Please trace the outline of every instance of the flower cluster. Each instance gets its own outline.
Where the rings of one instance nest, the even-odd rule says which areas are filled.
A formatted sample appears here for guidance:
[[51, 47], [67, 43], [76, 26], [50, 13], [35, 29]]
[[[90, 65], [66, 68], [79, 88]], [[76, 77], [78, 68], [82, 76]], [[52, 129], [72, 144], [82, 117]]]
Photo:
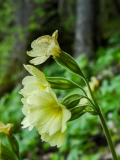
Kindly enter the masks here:
[[[32, 42], [31, 46], [32, 50], [26, 53], [30, 56], [34, 58], [29, 62], [35, 65], [40, 64], [44, 62], [52, 55], [54, 60], [61, 66], [65, 69], [77, 75], [85, 81], [87, 87], [82, 88], [80, 85], [65, 78], [57, 77], [49, 77], [46, 79], [45, 75], [41, 71], [34, 67], [30, 65], [23, 65], [26, 69], [31, 75], [24, 78], [22, 83], [24, 87], [19, 91], [23, 96], [22, 100], [23, 106], [22, 112], [25, 116], [22, 122], [22, 128], [29, 128], [30, 131], [34, 126], [41, 136], [42, 140], [50, 143], [51, 146], [55, 146], [59, 147], [63, 144], [67, 127], [67, 122], [77, 119], [83, 115], [88, 112], [93, 115], [99, 115], [103, 127], [109, 144], [113, 155], [113, 159], [117, 159], [112, 142], [110, 135], [99, 107], [92, 93], [99, 86], [99, 82], [94, 76], [89, 83], [87, 79], [83, 73], [79, 65], [75, 60], [75, 59], [65, 52], [61, 50], [57, 41], [58, 31], [55, 31], [51, 36], [47, 35], [40, 37]], [[52, 88], [64, 90], [69, 89], [79, 88], [82, 92], [82, 94], [72, 94], [65, 97], [60, 103], [57, 98]], [[12, 124], [5, 125], [0, 121], [0, 132], [5, 132], [3, 133], [9, 134], [10, 129]], [[12, 147], [18, 157], [19, 159], [19, 149], [14, 149], [16, 147]], [[10, 143], [14, 145], [18, 143], [12, 143], [11, 138]]]
[[30, 65], [23, 65], [32, 76], [28, 76], [24, 78], [22, 83], [24, 86], [22, 90], [21, 88], [20, 94], [22, 94], [24, 98], [22, 98], [23, 107], [22, 111], [25, 116], [24, 120], [22, 121], [23, 127], [24, 128], [29, 127], [29, 131], [30, 130], [35, 126], [41, 136], [41, 139], [44, 141], [49, 142], [51, 146], [53, 146], [57, 145], [57, 147], [60, 147], [63, 143], [67, 126], [66, 123], [70, 118], [71, 117], [71, 113], [70, 112], [66, 107], [59, 103], [55, 94], [51, 88], [43, 73], [36, 68]]
[[[84, 98], [81, 99], [81, 95], [71, 96], [67, 97], [66, 103], [61, 104], [58, 100], [54, 92], [51, 87], [59, 89], [59, 88], [63, 89], [81, 88], [81, 87], [69, 80], [61, 78], [56, 78], [52, 79], [48, 78], [48, 82], [45, 76], [41, 71], [34, 67], [30, 65], [23, 65], [26, 69], [31, 75], [24, 78], [22, 83], [24, 87], [19, 91], [23, 96], [22, 100], [23, 106], [22, 112], [25, 116], [22, 122], [23, 128], [29, 127], [30, 131], [34, 126], [41, 136], [42, 140], [50, 143], [51, 146], [55, 146], [60, 147], [63, 143], [67, 127], [67, 121], [71, 119], [75, 119], [84, 114], [83, 110], [87, 107], [84, 104], [86, 104], [89, 102]], [[30, 56], [35, 58], [29, 62], [35, 65], [40, 64], [44, 62], [52, 55], [55, 61], [63, 67], [68, 70], [78, 75], [83, 76], [83, 74], [79, 66], [75, 60], [68, 54], [61, 50], [57, 41], [58, 31], [55, 31], [51, 36], [47, 35], [40, 37], [32, 42], [31, 46], [32, 50], [26, 53]], [[98, 84], [98, 80], [93, 76], [89, 84], [93, 92]], [[88, 88], [84, 88], [87, 96], [91, 98]], [[82, 108], [79, 104], [83, 104]], [[70, 108], [67, 107], [70, 106]], [[80, 114], [75, 114], [78, 113]]]

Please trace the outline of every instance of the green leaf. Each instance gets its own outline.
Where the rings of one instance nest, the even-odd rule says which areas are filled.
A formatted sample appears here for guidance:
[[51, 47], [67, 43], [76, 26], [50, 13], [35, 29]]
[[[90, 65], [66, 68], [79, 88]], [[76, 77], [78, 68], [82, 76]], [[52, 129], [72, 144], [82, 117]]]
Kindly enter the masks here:
[[53, 57], [56, 62], [60, 65], [67, 70], [68, 70], [74, 73], [75, 74], [76, 74], [83, 77], [83, 74], [79, 66], [73, 57], [66, 53], [67, 52], [61, 51], [59, 55], [60, 56], [55, 56]]
[[55, 89], [67, 90], [68, 89], [79, 88], [78, 85], [73, 82], [72, 81], [62, 77], [47, 77], [48, 82], [49, 82], [51, 87]]

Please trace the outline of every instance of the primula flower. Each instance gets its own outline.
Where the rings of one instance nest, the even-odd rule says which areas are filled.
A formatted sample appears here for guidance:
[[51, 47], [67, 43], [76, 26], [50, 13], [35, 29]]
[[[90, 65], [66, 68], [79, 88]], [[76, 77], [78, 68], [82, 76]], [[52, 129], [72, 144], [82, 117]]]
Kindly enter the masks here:
[[70, 111], [64, 106], [58, 102], [56, 96], [52, 90], [49, 90], [49, 92], [40, 90], [37, 90], [33, 92], [32, 93], [29, 97], [23, 99], [24, 107], [23, 113], [25, 114], [26, 118], [23, 120], [22, 125], [23, 123], [23, 128], [29, 127], [29, 129], [31, 129], [35, 126], [41, 136], [42, 140], [43, 140], [50, 143], [51, 146], [55, 146], [56, 144], [59, 148], [62, 145], [64, 140], [66, 128], [67, 128], [66, 122], [70, 119], [71, 115]]
[[22, 128], [30, 127], [29, 128], [30, 131], [35, 126], [41, 136], [42, 140], [50, 143], [51, 146], [55, 146], [56, 144], [59, 148], [63, 143], [67, 126], [66, 122], [70, 119], [71, 115], [71, 113], [66, 107], [59, 103], [55, 94], [51, 88], [45, 77], [43, 73], [41, 72], [36, 68], [30, 65], [25, 65], [25, 67], [32, 76], [28, 76], [24, 78], [22, 84], [23, 82], [24, 88], [19, 92], [25, 97], [23, 98], [22, 99], [23, 107], [22, 111], [25, 116], [25, 117], [22, 122], [23, 126]]
[[32, 76], [27, 76], [23, 79], [22, 83], [24, 86], [24, 88], [20, 90], [20, 91], [19, 93], [23, 95], [25, 97], [29, 96], [32, 92], [39, 89], [42, 90], [47, 90], [49, 86], [49, 84], [45, 77], [45, 76], [41, 71], [34, 67], [30, 65], [24, 65], [24, 66], [26, 69]]
[[10, 131], [13, 126], [13, 124], [9, 123], [5, 125], [4, 123], [0, 121], [0, 132], [2, 132], [8, 135], [10, 134]]
[[24, 128], [29, 126], [29, 130], [31, 130], [34, 126], [29, 122], [27, 114], [28, 114], [28, 106], [26, 100], [26, 98], [30, 96], [32, 93], [33, 92], [37, 90], [47, 90], [49, 91], [50, 89], [48, 81], [46, 79], [45, 75], [39, 70], [37, 68], [30, 65], [24, 65], [25, 69], [33, 76], [27, 76], [23, 79], [22, 84], [24, 85], [23, 89], [21, 89], [19, 93], [23, 95], [24, 99], [23, 97], [22, 102], [24, 105], [22, 111], [25, 116], [26, 114], [26, 116], [23, 121], [22, 123], [24, 124]]
[[33, 41], [31, 45], [32, 50], [27, 52], [28, 55], [32, 57], [36, 57], [29, 62], [35, 65], [41, 64], [42, 63], [46, 61], [50, 56], [50, 55], [57, 56], [59, 55], [60, 51], [61, 50], [57, 41], [58, 33], [57, 29], [52, 35], [52, 36], [47, 35], [43, 36], [40, 37]]

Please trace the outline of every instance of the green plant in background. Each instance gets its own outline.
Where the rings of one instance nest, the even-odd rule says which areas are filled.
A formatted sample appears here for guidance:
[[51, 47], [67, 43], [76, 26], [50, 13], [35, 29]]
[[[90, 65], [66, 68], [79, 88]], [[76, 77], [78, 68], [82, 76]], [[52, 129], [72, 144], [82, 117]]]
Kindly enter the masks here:
[[7, 60], [9, 56], [9, 54], [12, 50], [12, 47], [11, 47], [13, 43], [14, 42], [12, 32], [13, 34], [13, 28], [10, 27], [10, 25], [11, 25], [14, 18], [13, 15], [13, 13], [15, 9], [12, 5], [12, 1], [8, 0], [9, 1], [4, 1], [3, 4], [1, 0], [0, 2], [1, 4], [0, 19], [1, 19], [0, 24], [0, 34], [1, 32], [0, 41], [1, 39], [0, 51], [2, 54], [1, 53], [0, 68], [0, 80], [3, 77], [6, 70], [8, 66]]

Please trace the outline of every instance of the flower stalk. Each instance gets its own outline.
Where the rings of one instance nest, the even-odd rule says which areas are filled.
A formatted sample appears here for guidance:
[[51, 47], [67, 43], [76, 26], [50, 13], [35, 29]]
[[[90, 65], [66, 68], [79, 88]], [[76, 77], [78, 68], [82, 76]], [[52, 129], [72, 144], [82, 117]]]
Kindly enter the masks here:
[[[83, 73], [82, 72], [82, 77], [84, 80], [88, 88], [94, 104], [93, 107], [96, 107], [93, 109], [97, 110], [98, 115], [101, 122], [101, 124], [103, 128], [105, 134], [109, 147], [112, 154], [112, 156], [114, 160], [118, 160], [114, 146], [112, 140], [110, 133], [108, 128], [104, 117], [101, 110], [100, 109], [99, 105], [97, 103], [97, 101], [96, 101], [92, 92], [89, 84], [87, 79]], [[80, 76], [81, 78], [81, 75]]]
[[107, 126], [103, 115], [102, 114], [101, 110], [99, 113], [99, 117], [104, 131], [106, 137], [110, 150], [112, 154], [113, 160], [118, 160], [115, 150], [111, 137], [110, 133]]

